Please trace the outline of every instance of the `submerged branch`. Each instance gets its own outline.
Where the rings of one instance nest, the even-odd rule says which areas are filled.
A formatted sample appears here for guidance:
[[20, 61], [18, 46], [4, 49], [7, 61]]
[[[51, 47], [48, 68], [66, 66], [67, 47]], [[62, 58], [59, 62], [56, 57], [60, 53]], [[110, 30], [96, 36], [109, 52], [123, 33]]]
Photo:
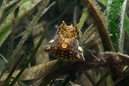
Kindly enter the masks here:
[[30, 68], [26, 69], [22, 75], [21, 74], [21, 79], [24, 80], [36, 80], [40, 78], [38, 77], [44, 78], [49, 75], [50, 76], [51, 74], [51, 77], [55, 77], [66, 74], [70, 73], [81, 72], [79, 71], [84, 71], [98, 67], [105, 67], [111, 65], [129, 65], [129, 56], [124, 54], [112, 52], [104, 52], [100, 54], [94, 58], [94, 56], [92, 54], [88, 56], [90, 57], [87, 57], [91, 59], [88, 59], [84, 62], [70, 62], [65, 65], [62, 66], [61, 64], [59, 69], [58, 67], [55, 71], [51, 72], [50, 72], [54, 65], [56, 64], [57, 60], [54, 60], [49, 62], [45, 64], [41, 64]]

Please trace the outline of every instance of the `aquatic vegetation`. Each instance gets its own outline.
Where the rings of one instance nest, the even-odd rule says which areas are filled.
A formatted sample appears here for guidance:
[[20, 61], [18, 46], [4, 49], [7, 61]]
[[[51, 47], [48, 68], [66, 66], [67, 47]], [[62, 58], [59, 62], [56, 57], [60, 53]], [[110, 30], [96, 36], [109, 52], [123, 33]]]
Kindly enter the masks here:
[[1, 0], [0, 3], [0, 67], [0, 86], [48, 86], [46, 85], [55, 86], [73, 86], [77, 85], [98, 86], [109, 86], [113, 85], [120, 86], [128, 86], [128, 77], [129, 71], [128, 67], [129, 63], [129, 39], [129, 18], [128, 7], [128, 0], [66, 0]]

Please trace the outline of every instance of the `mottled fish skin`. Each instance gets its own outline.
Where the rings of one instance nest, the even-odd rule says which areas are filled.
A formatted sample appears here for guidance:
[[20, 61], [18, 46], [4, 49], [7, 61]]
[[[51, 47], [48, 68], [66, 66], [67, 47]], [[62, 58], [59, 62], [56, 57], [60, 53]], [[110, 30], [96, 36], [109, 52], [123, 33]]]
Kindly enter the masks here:
[[44, 50], [45, 51], [49, 53], [51, 55], [59, 59], [65, 60], [80, 61], [85, 61], [85, 59], [83, 55], [83, 50], [81, 46], [80, 45], [79, 38], [80, 40], [80, 31], [76, 28], [71, 25], [69, 26], [66, 25], [64, 21], [63, 21], [55, 35], [55, 38], [51, 40], [50, 40], [48, 44]]

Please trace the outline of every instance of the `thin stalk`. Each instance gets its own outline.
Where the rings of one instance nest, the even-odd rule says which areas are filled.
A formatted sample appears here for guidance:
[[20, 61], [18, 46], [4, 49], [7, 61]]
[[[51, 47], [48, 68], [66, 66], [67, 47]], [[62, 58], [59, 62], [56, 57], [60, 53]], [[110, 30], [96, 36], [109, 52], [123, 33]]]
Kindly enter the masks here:
[[73, 18], [73, 25], [75, 26], [77, 23], [77, 15], [78, 7], [76, 6], [74, 7]]
[[[5, 61], [3, 62], [8, 63], [8, 61], [0, 52], [0, 57]], [[0, 79], [1, 79], [5, 71], [5, 69], [3, 69], [0, 75]]]
[[83, 9], [83, 12], [80, 19], [79, 24], [78, 22], [77, 27], [80, 31], [81, 30], [88, 16], [88, 12], [87, 9]]
[[3, 0], [2, 6], [0, 8], [0, 21], [1, 19], [1, 18], [5, 9], [5, 8], [7, 1], [8, 0]]
[[112, 43], [111, 42], [110, 38], [108, 34], [108, 30], [107, 32], [108, 28], [108, 26], [105, 19], [100, 10], [98, 6], [97, 8], [96, 2], [93, 0], [81, 0], [85, 3], [83, 4], [86, 5], [88, 7], [89, 11], [90, 12], [92, 16], [95, 21], [96, 25], [97, 25], [100, 37], [101, 38], [104, 49], [104, 51], [113, 51]]
[[82, 37], [81, 40], [83, 44], [95, 31], [94, 27], [93, 29], [93, 24], [91, 24], [84, 32]]
[[124, 18], [126, 6], [127, 2], [127, 0], [125, 0], [123, 3], [121, 12], [121, 16], [120, 27], [120, 31], [119, 44], [118, 42], [119, 46], [118, 44], [119, 48], [119, 52], [123, 52], [124, 43], [124, 39], [125, 31], [123, 27], [124, 21], [125, 16]]
[[125, 14], [124, 23], [124, 28], [128, 36], [129, 36], [129, 19], [127, 15], [128, 14]]
[[0, 57], [6, 62], [4, 63], [8, 63], [8, 61], [0, 52]]
[[9, 1], [6, 5], [5, 7], [9, 7], [11, 5], [17, 2], [19, 0], [12, 0], [14, 1]]

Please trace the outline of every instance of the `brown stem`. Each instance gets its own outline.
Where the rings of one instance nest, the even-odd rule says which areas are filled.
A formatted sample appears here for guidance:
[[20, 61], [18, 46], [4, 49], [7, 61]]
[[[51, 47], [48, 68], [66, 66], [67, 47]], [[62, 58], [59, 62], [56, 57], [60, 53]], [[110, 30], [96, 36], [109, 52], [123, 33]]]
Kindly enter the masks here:
[[104, 49], [104, 51], [113, 51], [113, 49], [111, 41], [108, 35], [107, 29], [108, 30], [107, 24], [105, 20], [104, 16], [102, 16], [102, 14], [100, 10], [96, 4], [97, 3], [93, 0], [81, 0], [85, 3], [83, 4], [88, 7], [89, 11], [91, 14], [94, 20], [96, 25], [97, 25], [100, 37], [101, 38]]
[[[122, 53], [108, 52], [104, 52], [100, 54], [96, 57], [98, 58], [94, 58], [94, 56], [93, 55], [89, 55], [88, 59], [89, 58], [88, 60], [87, 58], [85, 62], [73, 62], [73, 63], [71, 62], [66, 64], [62, 66], [61, 64], [60, 67], [53, 71], [53, 70], [50, 69], [54, 66], [52, 65], [55, 65], [57, 61], [58, 60], [55, 60], [51, 61], [46, 64], [42, 64], [34, 67], [32, 67], [28, 69], [26, 69], [21, 77], [22, 80], [35, 80], [40, 78], [38, 77], [40, 77], [44, 78], [49, 76], [50, 77], [55, 78], [61, 75], [72, 73], [84, 71], [98, 67], [105, 67], [111, 65], [129, 65], [129, 57], [128, 55], [120, 54]], [[31, 70], [31, 74], [30, 72]]]

